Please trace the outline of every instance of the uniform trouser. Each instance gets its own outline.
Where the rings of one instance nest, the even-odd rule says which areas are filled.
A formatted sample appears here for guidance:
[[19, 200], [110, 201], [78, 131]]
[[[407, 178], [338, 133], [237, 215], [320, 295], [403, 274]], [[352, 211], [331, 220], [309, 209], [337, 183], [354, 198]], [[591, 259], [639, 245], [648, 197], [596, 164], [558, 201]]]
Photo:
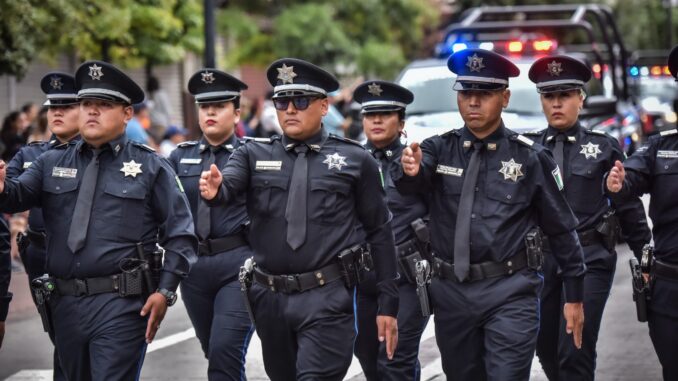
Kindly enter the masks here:
[[238, 280], [239, 267], [252, 253], [247, 245], [235, 249], [212, 256], [202, 256], [192, 268], [190, 274], [181, 284], [182, 298], [208, 363], [208, 379], [212, 381], [219, 380], [245, 380], [245, 357], [254, 328], [247, 312]]
[[450, 280], [433, 279], [430, 288], [434, 312], [436, 340], [441, 353], [442, 366], [448, 380], [509, 380], [516, 381], [529, 379], [532, 360], [535, 348], [539, 325], [539, 296], [543, 282], [540, 274], [526, 268], [512, 275], [459, 284]]
[[53, 296], [50, 301], [55, 334], [55, 342], [62, 368], [69, 381], [85, 381], [90, 380], [121, 381], [138, 380], [146, 351], [145, 335], [148, 318], [139, 316], [144, 303], [140, 297], [122, 298], [112, 292], [90, 296], [75, 297], [71, 296]]
[[587, 263], [587, 270], [584, 280], [584, 306], [585, 320], [582, 339], [582, 349], [577, 349], [574, 344], [572, 335], [566, 334], [566, 322], [563, 316], [564, 296], [562, 284], [562, 279], [558, 274], [558, 267], [552, 255], [547, 255], [544, 265], [544, 288], [542, 292], [541, 309], [541, 322], [536, 353], [547, 377], [550, 381], [563, 380], [593, 380], [595, 375], [596, 359], [596, 345], [603, 313], [613, 282], [617, 258], [615, 254], [611, 254], [601, 246], [600, 250], [605, 250], [605, 256]]
[[385, 348], [385, 344], [379, 342], [376, 321], [378, 305], [376, 292], [371, 292], [358, 287], [357, 304], [358, 333], [356, 340], [354, 352], [359, 360], [365, 376], [368, 381], [385, 380], [420, 380], [420, 366], [418, 358], [420, 339], [429, 319], [422, 316], [415, 286], [409, 283], [401, 283], [399, 287], [399, 309], [397, 318], [398, 324], [398, 345], [392, 361], [387, 359]]
[[678, 299], [678, 280], [669, 280], [661, 278], [654, 278], [652, 286], [652, 297], [648, 319], [649, 331], [652, 342], [662, 367], [664, 380], [669, 381], [673, 381], [678, 380], [678, 306], [676, 302]]
[[351, 363], [355, 334], [354, 303], [355, 291], [347, 289], [342, 280], [337, 280], [323, 286], [300, 293], [286, 294], [272, 291], [255, 283], [250, 290], [250, 297], [253, 303], [257, 333], [261, 339], [264, 365], [267, 374], [272, 381], [316, 380], [329, 381], [343, 379]]
[[[31, 281], [36, 278], [43, 275], [46, 271], [45, 264], [46, 266], [46, 258], [47, 254], [45, 250], [37, 248], [34, 245], [30, 244], [25, 249], [20, 251], [21, 260], [28, 276], [29, 286]], [[53, 373], [53, 379], [56, 381], [65, 381], [66, 379], [60, 366], [58, 359], [58, 353], [55, 348], [54, 354]], [[54, 344], [54, 337], [50, 337], [50, 338]], [[35, 297], [31, 294], [32, 295], [35, 304]]]

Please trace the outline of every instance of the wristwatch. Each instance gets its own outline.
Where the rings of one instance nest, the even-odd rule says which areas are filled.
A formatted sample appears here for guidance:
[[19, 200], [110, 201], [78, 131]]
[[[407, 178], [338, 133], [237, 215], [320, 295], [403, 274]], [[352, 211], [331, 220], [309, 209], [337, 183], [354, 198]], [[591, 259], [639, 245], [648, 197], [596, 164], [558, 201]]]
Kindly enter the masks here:
[[171, 306], [175, 304], [177, 299], [177, 295], [176, 292], [168, 290], [163, 288], [164, 289], [158, 289], [157, 292], [164, 296], [166, 298], [166, 302], [168, 306]]

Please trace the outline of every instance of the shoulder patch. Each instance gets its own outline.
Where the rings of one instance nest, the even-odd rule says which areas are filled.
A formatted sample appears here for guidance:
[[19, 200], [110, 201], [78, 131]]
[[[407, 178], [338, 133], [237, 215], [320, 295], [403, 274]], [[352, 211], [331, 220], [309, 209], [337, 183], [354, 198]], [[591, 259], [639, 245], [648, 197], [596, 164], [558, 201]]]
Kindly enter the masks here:
[[69, 141], [71, 142], [62, 143], [55, 146], [54, 145], [54, 149], [64, 149], [71, 145], [74, 145], [78, 142], [74, 141]]
[[514, 136], [516, 141], [517, 141], [529, 147], [531, 147], [533, 146], [535, 142], [532, 140], [522, 135], [518, 134], [517, 134], [515, 135]]
[[345, 142], [364, 148], [359, 142], [348, 138], [343, 137], [330, 133], [329, 136], [331, 138], [335, 138], [333, 139], [341, 141]]
[[187, 141], [185, 142], [179, 143], [177, 146], [177, 148], [181, 148], [190, 147], [197, 145], [199, 143], [196, 141]]
[[452, 135], [461, 136], [461, 132], [460, 129], [452, 129], [450, 130], [438, 135], [439, 136], [443, 137], [448, 135]]
[[155, 153], [157, 151], [151, 147], [145, 144], [134, 142], [132, 142], [133, 145], [145, 150], [149, 152], [151, 152]]
[[244, 137], [243, 139], [245, 143], [251, 142], [255, 142], [267, 144], [271, 144], [273, 141], [273, 139], [271, 138], [258, 138], [248, 137]]
[[585, 134], [586, 133], [598, 135], [603, 136], [607, 136], [609, 135], [605, 132], [597, 130], [588, 129], [584, 129]]
[[671, 129], [669, 130], [661, 131], [660, 134], [660, 136], [669, 136], [674, 135], [678, 133], [678, 130], [676, 129]]

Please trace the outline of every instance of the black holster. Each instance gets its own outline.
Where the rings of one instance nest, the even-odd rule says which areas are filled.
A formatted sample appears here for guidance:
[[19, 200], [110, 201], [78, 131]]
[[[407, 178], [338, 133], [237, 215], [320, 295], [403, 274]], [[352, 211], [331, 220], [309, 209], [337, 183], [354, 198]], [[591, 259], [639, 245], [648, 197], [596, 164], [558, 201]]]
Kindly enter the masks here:
[[249, 289], [251, 288], [253, 281], [254, 265], [255, 267], [254, 261], [252, 257], [246, 259], [244, 263], [240, 268], [239, 273], [239, 277], [240, 289], [242, 293], [247, 311], [251, 321], [254, 326], [255, 324], [255, 318], [253, 310], [251, 301], [249, 297]]
[[534, 228], [528, 232], [524, 239], [525, 243], [526, 254], [527, 260], [527, 265], [530, 269], [541, 272], [544, 260], [542, 234], [540, 228]]
[[44, 331], [48, 333], [52, 339], [54, 336], [54, 329], [49, 305], [49, 301], [56, 288], [54, 279], [46, 274], [45, 274], [31, 281], [31, 290], [35, 298], [36, 305], [41, 319]]
[[339, 253], [337, 258], [341, 268], [343, 279], [347, 288], [352, 288], [364, 280], [367, 274], [373, 267], [372, 259], [369, 251], [363, 246], [363, 245], [358, 244]]
[[431, 257], [430, 250], [430, 231], [426, 223], [420, 218], [409, 223], [415, 234], [416, 238], [397, 246], [397, 255], [400, 268], [400, 272], [409, 283], [416, 284], [417, 263], [425, 258], [430, 261]]
[[643, 276], [643, 272], [637, 258], [633, 257], [629, 261], [632, 278], [633, 300], [636, 304], [637, 318], [639, 322], [647, 322], [647, 305], [650, 298], [650, 286], [648, 282], [646, 282]]
[[610, 209], [603, 215], [600, 223], [596, 226], [595, 230], [601, 234], [603, 246], [610, 251], [614, 250], [618, 240], [621, 230], [617, 216], [615, 214], [615, 209]]
[[164, 251], [156, 246], [156, 250], [148, 254], [144, 250], [144, 244], [140, 242], [136, 244], [136, 248], [140, 263], [139, 263], [145, 287], [145, 292], [141, 293], [145, 299], [157, 290], [159, 280], [162, 269], [162, 260]]

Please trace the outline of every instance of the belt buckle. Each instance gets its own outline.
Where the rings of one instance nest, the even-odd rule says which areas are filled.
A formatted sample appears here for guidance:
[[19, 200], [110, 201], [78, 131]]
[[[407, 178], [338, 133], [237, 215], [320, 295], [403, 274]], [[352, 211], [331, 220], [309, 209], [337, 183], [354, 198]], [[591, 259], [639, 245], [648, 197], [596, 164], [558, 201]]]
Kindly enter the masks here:
[[74, 290], [76, 295], [74, 296], [86, 296], [88, 293], [88, 289], [86, 280], [82, 279], [74, 279]]

